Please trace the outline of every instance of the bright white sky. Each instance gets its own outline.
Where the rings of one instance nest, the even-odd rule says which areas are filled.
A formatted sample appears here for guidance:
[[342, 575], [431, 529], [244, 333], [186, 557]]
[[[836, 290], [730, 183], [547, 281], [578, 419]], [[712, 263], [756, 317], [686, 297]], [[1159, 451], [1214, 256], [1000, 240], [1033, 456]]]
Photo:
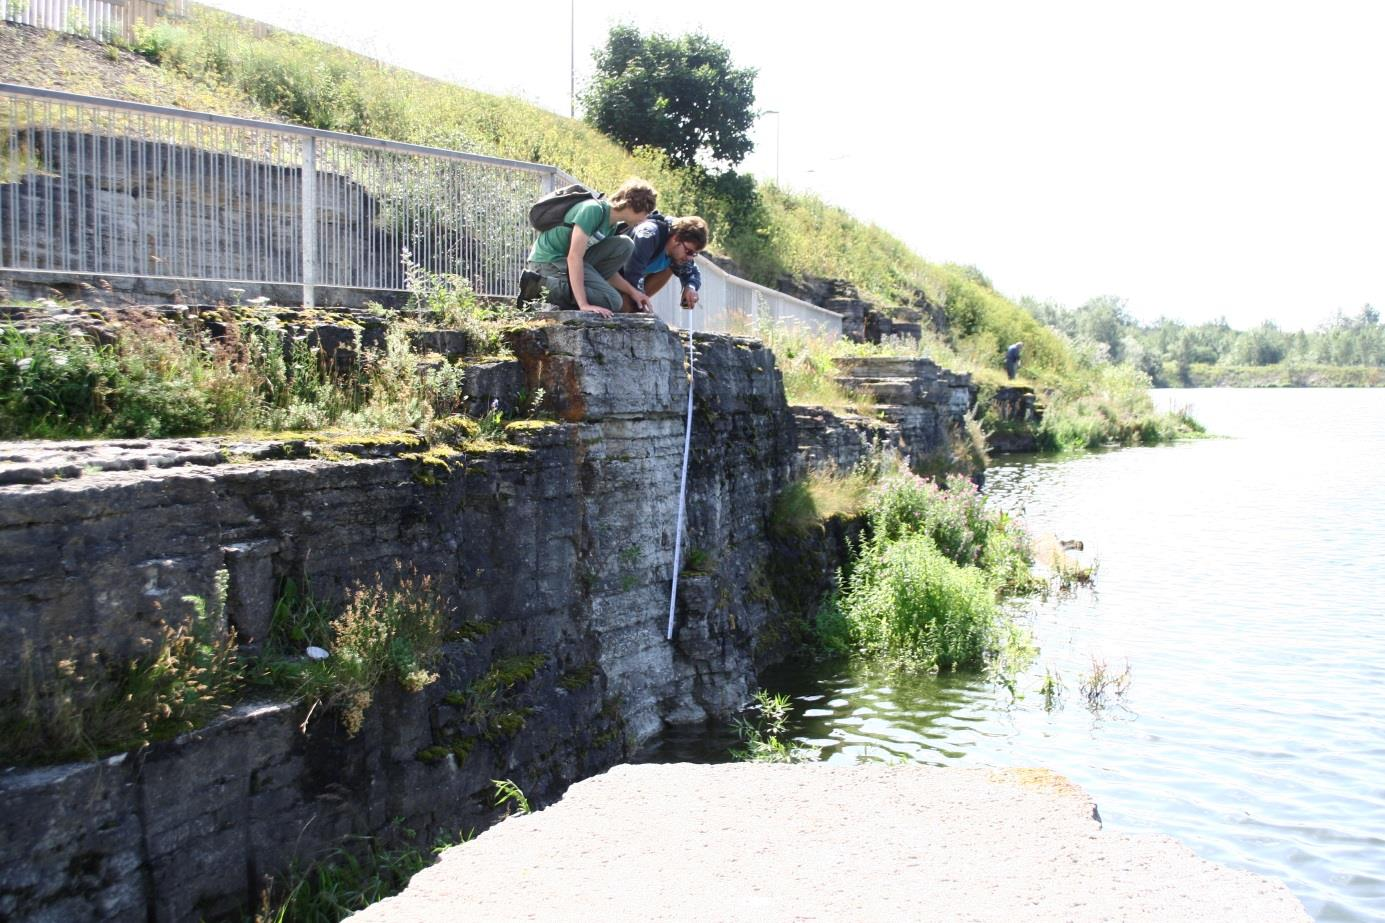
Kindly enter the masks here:
[[1269, 318], [1287, 329], [1312, 328], [1340, 310], [1353, 315], [1367, 302], [1385, 309], [1385, 4], [1373, 0], [1089, 2], [959, 2], [952, 0], [762, 3], [734, 0], [636, 4], [620, 0], [525, 0], [520, 4], [359, 0], [210, 0], [212, 5], [324, 38], [397, 64], [477, 89], [519, 96], [564, 115], [569, 111], [570, 49], [575, 40], [577, 88], [591, 73], [592, 52], [618, 21], [675, 35], [700, 29], [729, 48], [736, 65], [758, 68], [757, 107], [780, 112], [758, 121], [755, 152], [741, 168], [796, 190], [809, 191], [891, 231], [927, 260], [976, 264], [1011, 298], [1028, 295], [1073, 306], [1104, 293], [1123, 297], [1136, 318], [1197, 322], [1223, 316], [1240, 329]]

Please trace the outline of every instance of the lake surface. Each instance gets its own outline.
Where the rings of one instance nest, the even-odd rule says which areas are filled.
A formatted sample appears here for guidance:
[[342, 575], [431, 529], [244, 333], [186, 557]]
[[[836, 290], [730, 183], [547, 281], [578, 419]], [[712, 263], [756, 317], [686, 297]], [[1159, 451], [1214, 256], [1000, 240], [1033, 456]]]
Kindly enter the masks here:
[[[761, 679], [767, 689], [792, 693], [796, 701], [795, 736], [822, 747], [827, 761], [903, 759], [943, 765], [1046, 766], [1068, 776], [1093, 795], [1108, 830], [1170, 833], [1206, 858], [1285, 881], [1318, 921], [1385, 920], [1385, 510], [1385, 390], [1213, 390], [1154, 392], [1159, 404], [1186, 406], [1220, 438], [1163, 447], [1117, 450], [1066, 460], [1003, 460], [988, 472], [987, 491], [995, 504], [1021, 514], [1032, 532], [1082, 540], [1099, 565], [1095, 588], [1022, 605], [1041, 652], [1017, 683], [1018, 700], [1002, 687], [971, 677], [902, 675], [856, 665], [782, 670]], [[1131, 678], [1126, 695], [1097, 711], [1088, 709], [1079, 689], [1095, 660]], [[1045, 673], [1058, 676], [1064, 692], [1050, 709], [1038, 689]]]

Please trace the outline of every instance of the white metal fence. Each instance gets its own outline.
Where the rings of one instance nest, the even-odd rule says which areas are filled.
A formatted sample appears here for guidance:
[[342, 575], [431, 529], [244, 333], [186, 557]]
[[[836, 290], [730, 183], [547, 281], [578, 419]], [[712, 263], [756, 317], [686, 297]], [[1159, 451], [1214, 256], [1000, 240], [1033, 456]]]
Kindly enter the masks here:
[[527, 205], [553, 185], [552, 167], [298, 127], [0, 84], [0, 270], [88, 275], [151, 277], [253, 286], [258, 283], [302, 284], [308, 305], [320, 286], [398, 293], [407, 287], [400, 252], [409, 249], [413, 263], [429, 272], [463, 274], [481, 294], [513, 295], [520, 266], [533, 239], [526, 220]]
[[785, 294], [732, 275], [706, 258], [697, 257], [702, 283], [698, 305], [700, 309], [690, 312], [680, 307], [681, 287], [676, 277], [652, 298], [657, 316], [672, 326], [684, 327], [690, 324], [703, 331], [748, 333], [761, 324], [782, 325], [797, 325], [836, 337], [842, 330], [842, 316]]
[[136, 21], [151, 26], [158, 18], [187, 16], [189, 0], [0, 0], [5, 21], [79, 35], [103, 41], [111, 41], [118, 38], [128, 42], [133, 41]]
[[[151, 277], [254, 287], [266, 284], [303, 285], [304, 304], [312, 305], [322, 287], [389, 293], [408, 289], [403, 250], [421, 271], [463, 275], [481, 295], [512, 297], [534, 236], [527, 222], [528, 207], [539, 195], [574, 178], [550, 166], [284, 125], [0, 84], [0, 271], [103, 277]], [[797, 321], [836, 335], [841, 330], [841, 316], [728, 274], [704, 258], [701, 309], [691, 316], [677, 306], [678, 286], [672, 283], [656, 300], [660, 316], [673, 325], [723, 332], [733, 330], [737, 315]]]

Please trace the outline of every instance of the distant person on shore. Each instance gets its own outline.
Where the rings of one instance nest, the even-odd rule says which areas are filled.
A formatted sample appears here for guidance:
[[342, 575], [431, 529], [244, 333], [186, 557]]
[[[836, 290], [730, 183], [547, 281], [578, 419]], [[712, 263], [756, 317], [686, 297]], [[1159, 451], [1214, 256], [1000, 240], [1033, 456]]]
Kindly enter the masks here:
[[1023, 344], [1020, 342], [1016, 342], [1007, 348], [1005, 356], [1005, 366], [1009, 380], [1014, 380], [1020, 363], [1020, 357]]
[[622, 278], [645, 296], [643, 304], [627, 296], [623, 300], [623, 310], [627, 312], [646, 312], [652, 310], [648, 300], [658, 293], [672, 276], [677, 276], [682, 284], [681, 307], [691, 310], [698, 302], [701, 279], [695, 260], [696, 255], [706, 247], [709, 235], [707, 223], [699, 216], [667, 218], [655, 212], [631, 229], [630, 234], [635, 248], [621, 271]]
[[548, 302], [555, 306], [608, 316], [620, 309], [625, 299], [648, 310], [648, 297], [621, 277], [620, 272], [634, 250], [635, 241], [617, 231], [620, 224], [638, 226], [655, 210], [657, 194], [644, 180], [633, 179], [626, 182], [606, 199], [589, 199], [573, 205], [565, 214], [564, 223], [540, 233], [529, 256], [529, 271], [521, 278], [521, 299], [527, 301], [538, 298], [540, 285], [548, 288]]

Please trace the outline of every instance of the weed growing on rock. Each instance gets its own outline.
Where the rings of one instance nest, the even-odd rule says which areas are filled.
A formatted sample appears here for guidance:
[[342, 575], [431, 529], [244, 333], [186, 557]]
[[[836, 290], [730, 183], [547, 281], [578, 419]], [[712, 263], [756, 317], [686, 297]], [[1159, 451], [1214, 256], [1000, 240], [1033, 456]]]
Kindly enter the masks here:
[[808, 476], [790, 485], [779, 494], [771, 510], [770, 528], [773, 533], [782, 537], [802, 536], [821, 532], [825, 521], [835, 516], [851, 517], [862, 513], [873, 480], [870, 473], [859, 468], [848, 473], [825, 470], [811, 472]]
[[508, 779], [502, 780], [491, 780], [496, 790], [495, 806], [499, 807], [506, 806], [506, 817], [510, 815], [512, 806], [516, 815], [525, 815], [531, 813], [531, 806], [523, 791], [512, 781]]
[[510, 303], [486, 303], [477, 297], [470, 281], [460, 275], [431, 272], [414, 261], [410, 249], [404, 248], [401, 255], [406, 287], [410, 294], [408, 306], [421, 321], [466, 333], [473, 352], [479, 355], [503, 355], [507, 353], [503, 338], [504, 330], [523, 319], [523, 315]]
[[682, 563], [682, 573], [691, 576], [709, 575], [715, 571], [715, 560], [712, 554], [704, 548], [696, 547], [689, 547]]
[[271, 881], [261, 894], [260, 905], [253, 918], [255, 923], [336, 923], [354, 912], [401, 892], [415, 874], [433, 863], [442, 851], [471, 839], [471, 834], [440, 837], [429, 850], [410, 845], [387, 845], [416, 839], [416, 832], [400, 826], [397, 822], [381, 837], [354, 837], [307, 867], [297, 863], [278, 881]]
[[381, 584], [356, 587], [340, 614], [329, 620], [327, 608], [288, 583], [276, 609], [268, 643], [254, 674], [259, 682], [284, 688], [305, 699], [337, 709], [349, 736], [359, 732], [378, 685], [393, 680], [410, 692], [418, 692], [438, 679], [432, 668], [439, 657], [445, 626], [445, 601], [435, 589], [429, 576], [405, 575], [390, 589]]
[[23, 654], [24, 683], [19, 701], [0, 705], [0, 765], [28, 765], [94, 758], [107, 754], [135, 749], [201, 727], [231, 706], [242, 682], [242, 667], [237, 658], [235, 637], [222, 626], [220, 599], [224, 600], [225, 572], [218, 574], [218, 598], [209, 606], [200, 596], [183, 599], [194, 609], [191, 619], [177, 626], [162, 625], [149, 654], [113, 666], [94, 655], [55, 655], [53, 660], [38, 655], [27, 642]]
[[758, 690], [748, 711], [758, 716], [753, 720], [743, 717], [734, 718], [733, 725], [742, 745], [731, 750], [732, 757], [738, 761], [751, 762], [790, 763], [818, 761], [821, 752], [819, 748], [797, 744], [785, 739], [788, 717], [792, 708], [788, 696], [781, 694], [771, 694], [764, 690]]
[[514, 736], [523, 728], [532, 709], [515, 705], [514, 698], [517, 689], [534, 678], [547, 661], [546, 655], [539, 653], [534, 655], [505, 657], [493, 663], [489, 670], [466, 689], [453, 691], [443, 699], [446, 703], [460, 710], [463, 721], [480, 729], [480, 734], [490, 741]]
[[267, 319], [230, 323], [214, 338], [205, 326], [180, 324], [129, 308], [108, 323], [102, 341], [86, 333], [57, 327], [0, 325], [0, 438], [166, 437], [252, 429], [311, 430], [330, 426], [359, 432], [416, 427], [462, 406], [462, 369], [445, 361], [421, 367], [402, 325], [391, 325], [382, 350], [357, 345], [339, 362]]

